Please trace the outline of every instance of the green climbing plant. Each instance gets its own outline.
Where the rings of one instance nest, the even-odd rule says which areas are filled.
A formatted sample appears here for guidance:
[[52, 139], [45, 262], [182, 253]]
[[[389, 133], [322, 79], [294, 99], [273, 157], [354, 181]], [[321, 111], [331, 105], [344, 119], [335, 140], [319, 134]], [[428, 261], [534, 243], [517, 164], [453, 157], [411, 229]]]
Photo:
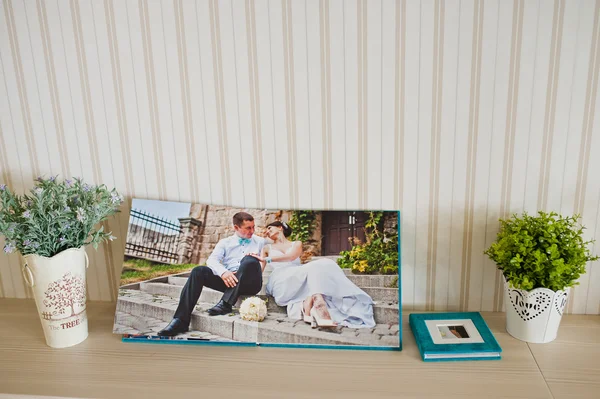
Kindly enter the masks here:
[[290, 237], [291, 240], [296, 241], [300, 241], [304, 243], [308, 241], [312, 236], [314, 229], [315, 225], [316, 215], [315, 211], [293, 211], [290, 219], [288, 223], [292, 230], [293, 231]]
[[363, 243], [355, 238], [354, 245], [350, 251], [342, 251], [338, 260], [338, 265], [343, 268], [351, 268], [353, 273], [360, 274], [396, 274], [398, 271], [398, 239], [397, 226], [394, 226], [394, 233], [385, 233], [381, 227], [381, 220], [384, 216], [384, 212], [369, 212], [369, 218], [365, 223], [366, 241]]

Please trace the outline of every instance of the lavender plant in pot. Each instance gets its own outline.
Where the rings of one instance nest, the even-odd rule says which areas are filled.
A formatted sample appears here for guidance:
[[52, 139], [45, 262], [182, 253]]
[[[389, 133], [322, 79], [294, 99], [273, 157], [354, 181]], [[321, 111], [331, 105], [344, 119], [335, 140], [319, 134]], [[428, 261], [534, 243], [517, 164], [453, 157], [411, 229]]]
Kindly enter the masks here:
[[565, 217], [553, 212], [548, 213], [541, 211], [533, 217], [525, 212], [522, 216], [514, 215], [507, 220], [500, 219], [500, 230], [494, 243], [484, 251], [502, 272], [505, 280], [506, 330], [516, 338], [527, 342], [544, 343], [552, 341], [556, 338], [558, 329], [571, 287], [579, 284], [578, 280], [585, 271], [586, 263], [599, 258], [590, 254], [588, 247], [594, 240], [584, 241], [583, 234], [585, 227], [578, 225], [579, 215]]
[[5, 236], [4, 253], [19, 252], [23, 257], [22, 274], [26, 282], [32, 289], [47, 345], [58, 348], [76, 345], [87, 338], [88, 332], [86, 309], [86, 269], [89, 262], [84, 248], [90, 244], [96, 249], [100, 243], [115, 240], [114, 236], [97, 225], [119, 211], [124, 198], [114, 189], [110, 190], [104, 185], [92, 186], [77, 178], [60, 181], [54, 176], [46, 179], [39, 176], [30, 192], [22, 195], [15, 194], [4, 184], [0, 184], [0, 235]]

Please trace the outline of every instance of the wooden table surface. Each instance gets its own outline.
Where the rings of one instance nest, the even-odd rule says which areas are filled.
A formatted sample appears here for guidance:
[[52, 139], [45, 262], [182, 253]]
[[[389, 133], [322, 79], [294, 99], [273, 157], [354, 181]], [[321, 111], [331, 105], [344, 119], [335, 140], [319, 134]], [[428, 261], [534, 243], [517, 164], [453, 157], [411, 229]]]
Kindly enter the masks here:
[[205, 399], [216, 398], [310, 398], [314, 397], [353, 398], [443, 397], [448, 398], [600, 398], [600, 316], [567, 315], [563, 319], [557, 340], [547, 344], [530, 344], [514, 339], [504, 330], [505, 318], [503, 313], [482, 313], [503, 349], [503, 360], [426, 363], [422, 361], [408, 324], [408, 313], [404, 314], [402, 352], [244, 347], [229, 347], [124, 343], [112, 331], [115, 303], [95, 302], [88, 304], [89, 336], [85, 342], [71, 348], [55, 349], [46, 346], [33, 300], [1, 299], [0, 304], [0, 398], [22, 395], [88, 398], [161, 398], [196, 397]]

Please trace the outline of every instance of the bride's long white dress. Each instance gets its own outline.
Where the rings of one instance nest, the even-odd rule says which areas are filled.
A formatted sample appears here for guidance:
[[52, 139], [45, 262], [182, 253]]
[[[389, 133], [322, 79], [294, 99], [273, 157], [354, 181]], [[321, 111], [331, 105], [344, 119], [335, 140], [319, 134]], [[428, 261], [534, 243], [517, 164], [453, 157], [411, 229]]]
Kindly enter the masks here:
[[[297, 258], [290, 262], [271, 262], [272, 271], [269, 277], [266, 287], [267, 294], [273, 296], [278, 306], [287, 306], [288, 317], [294, 319], [301, 319], [301, 311], [304, 301], [309, 295], [322, 294], [325, 300], [332, 319], [339, 325], [355, 328], [371, 328], [375, 326], [373, 314], [373, 301], [371, 297], [349, 280], [343, 271], [333, 260], [325, 258], [301, 264], [300, 259]], [[270, 255], [284, 255], [281, 251], [271, 248]]]

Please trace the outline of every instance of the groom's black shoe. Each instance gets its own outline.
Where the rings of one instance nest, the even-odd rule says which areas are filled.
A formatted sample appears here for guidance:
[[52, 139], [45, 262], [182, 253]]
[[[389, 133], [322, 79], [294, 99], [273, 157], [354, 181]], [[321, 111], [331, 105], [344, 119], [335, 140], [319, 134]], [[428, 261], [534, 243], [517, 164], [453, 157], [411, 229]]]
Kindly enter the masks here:
[[158, 332], [158, 336], [175, 336], [181, 333], [184, 333], [188, 331], [188, 325], [178, 318], [174, 318], [169, 325], [168, 325], [162, 330]]
[[222, 300], [220, 300], [218, 304], [211, 308], [207, 311], [210, 316], [221, 315], [227, 314], [232, 312], [232, 306], [228, 303]]

